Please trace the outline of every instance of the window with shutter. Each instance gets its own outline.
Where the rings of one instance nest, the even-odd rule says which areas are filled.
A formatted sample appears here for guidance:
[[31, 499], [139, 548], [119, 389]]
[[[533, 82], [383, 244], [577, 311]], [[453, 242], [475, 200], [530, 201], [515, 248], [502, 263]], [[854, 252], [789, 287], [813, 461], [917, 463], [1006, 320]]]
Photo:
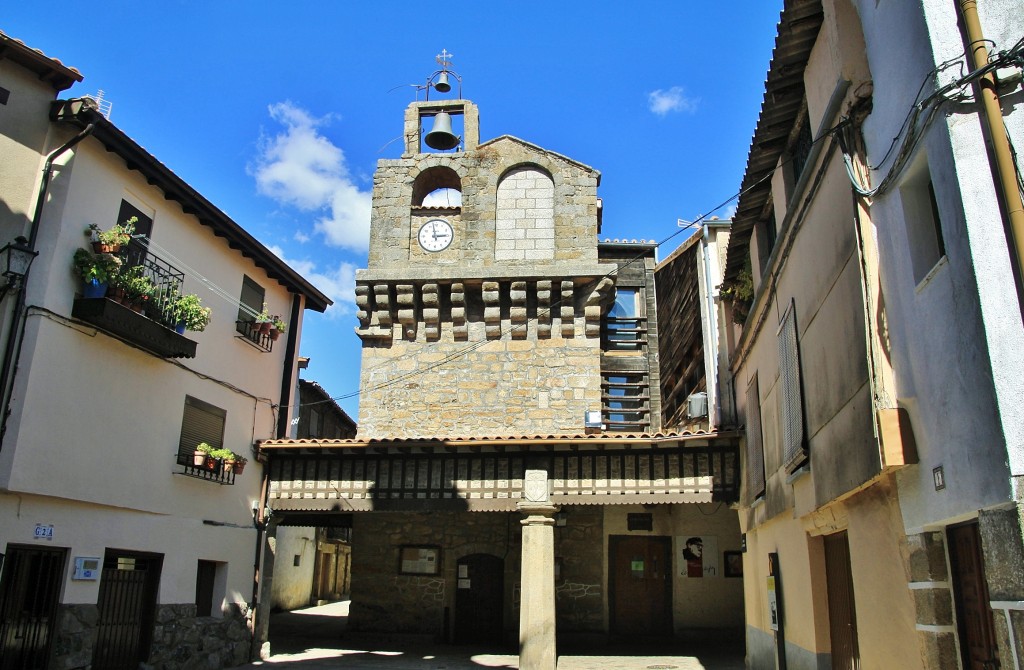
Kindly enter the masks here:
[[215, 448], [221, 448], [223, 444], [224, 427], [226, 418], [226, 411], [203, 401], [186, 395], [178, 451], [178, 463], [182, 465], [192, 465], [196, 446], [204, 441]]
[[805, 463], [808, 457], [805, 437], [798, 341], [795, 317], [795, 305], [792, 301], [783, 318], [778, 331], [779, 364], [780, 372], [779, 387], [781, 395], [781, 407], [783, 463], [787, 472], [792, 472]]
[[748, 502], [752, 502], [765, 494], [764, 455], [758, 379], [756, 373], [746, 390], [746, 477]]

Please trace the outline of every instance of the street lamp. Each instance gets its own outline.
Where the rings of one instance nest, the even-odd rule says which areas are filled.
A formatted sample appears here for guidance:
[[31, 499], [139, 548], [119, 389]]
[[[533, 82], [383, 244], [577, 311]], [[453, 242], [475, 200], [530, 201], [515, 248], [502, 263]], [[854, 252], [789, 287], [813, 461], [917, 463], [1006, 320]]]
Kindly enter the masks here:
[[16, 239], [0, 249], [0, 272], [7, 280], [7, 284], [2, 287], [4, 292], [19, 288], [24, 277], [27, 273], [32, 262], [39, 253], [28, 246], [28, 239], [19, 235]]

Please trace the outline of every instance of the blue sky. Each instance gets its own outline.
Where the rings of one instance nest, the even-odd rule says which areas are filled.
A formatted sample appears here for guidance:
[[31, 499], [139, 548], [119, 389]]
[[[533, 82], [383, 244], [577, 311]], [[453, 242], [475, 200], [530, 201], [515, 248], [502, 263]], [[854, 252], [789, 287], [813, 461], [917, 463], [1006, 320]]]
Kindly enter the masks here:
[[[602, 172], [603, 237], [664, 240], [678, 231], [676, 221], [703, 215], [738, 191], [760, 105], [782, 0], [585, 2], [420, 2], [197, 1], [125, 2], [118, 0], [65, 13], [46, 2], [10, 2], [0, 17], [0, 30], [82, 72], [85, 78], [64, 96], [104, 93], [113, 105], [110, 120], [336, 300], [326, 315], [307, 312], [301, 353], [312, 360], [302, 377], [318, 381], [356, 419], [358, 403], [360, 344], [354, 333], [353, 271], [365, 266], [372, 176], [378, 159], [399, 156], [404, 109], [437, 66], [435, 56], [445, 49], [453, 55], [451, 69], [462, 76], [462, 94], [480, 108], [481, 141], [508, 133], [594, 167]], [[685, 233], [668, 240], [658, 254], [662, 259], [685, 239]]]

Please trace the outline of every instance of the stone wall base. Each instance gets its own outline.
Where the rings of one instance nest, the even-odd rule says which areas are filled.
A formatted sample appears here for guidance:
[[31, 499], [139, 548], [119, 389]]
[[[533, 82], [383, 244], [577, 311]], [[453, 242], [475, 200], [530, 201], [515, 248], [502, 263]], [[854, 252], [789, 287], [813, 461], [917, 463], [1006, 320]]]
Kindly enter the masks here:
[[[158, 606], [149, 657], [139, 667], [146, 670], [191, 670], [198, 668], [213, 670], [245, 664], [249, 660], [251, 637], [244, 614], [236, 607], [221, 618], [197, 617], [195, 604], [167, 604]], [[97, 605], [88, 604], [61, 604], [58, 609], [50, 666], [54, 670], [70, 670], [89, 666], [92, 662], [99, 618]]]

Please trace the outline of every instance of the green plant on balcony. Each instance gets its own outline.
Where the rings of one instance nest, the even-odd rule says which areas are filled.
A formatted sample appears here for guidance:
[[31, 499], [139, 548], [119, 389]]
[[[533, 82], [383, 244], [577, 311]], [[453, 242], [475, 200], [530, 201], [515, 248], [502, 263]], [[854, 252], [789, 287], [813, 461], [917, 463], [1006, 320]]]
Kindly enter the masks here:
[[83, 248], [79, 248], [74, 252], [73, 261], [74, 267], [83, 281], [87, 284], [91, 283], [108, 284], [117, 276], [121, 265], [121, 259], [111, 254], [93, 253]]
[[194, 294], [181, 294], [172, 300], [170, 314], [175, 323], [183, 325], [186, 330], [202, 332], [210, 322], [212, 310], [211, 308], [202, 306], [200, 298]]
[[138, 218], [134, 216], [121, 224], [117, 224], [106, 230], [101, 230], [97, 224], [91, 224], [85, 229], [85, 233], [92, 240], [95, 251], [105, 253], [117, 253], [129, 243], [134, 232]]
[[113, 285], [123, 293], [123, 302], [137, 311], [141, 312], [149, 302], [154, 299], [157, 289], [152, 279], [144, 274], [144, 268], [140, 266], [134, 266], [121, 270]]

